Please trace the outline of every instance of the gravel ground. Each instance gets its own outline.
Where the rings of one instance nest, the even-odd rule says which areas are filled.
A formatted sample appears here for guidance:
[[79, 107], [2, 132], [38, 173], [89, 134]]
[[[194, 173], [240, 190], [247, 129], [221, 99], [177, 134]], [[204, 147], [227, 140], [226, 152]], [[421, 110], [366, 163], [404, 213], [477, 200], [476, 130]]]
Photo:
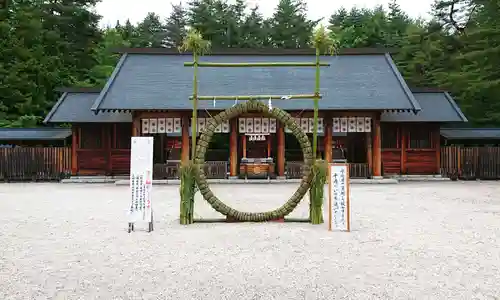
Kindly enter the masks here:
[[[500, 182], [430, 182], [426, 183], [402, 183], [398, 185], [352, 185], [352, 233], [328, 232], [325, 224], [318, 226], [300, 223], [232, 224], [197, 224], [186, 227], [178, 225], [178, 186], [154, 186], [155, 231], [147, 234], [145, 224], [137, 224], [138, 231], [128, 235], [125, 210], [128, 204], [128, 188], [109, 185], [0, 184], [0, 299], [199, 299], [208, 300], [231, 299], [498, 299], [500, 292]], [[295, 185], [214, 185], [213, 190], [227, 203], [237, 208], [255, 211], [274, 208], [282, 204], [295, 191]], [[197, 217], [211, 218], [219, 216], [199, 198], [196, 205]], [[292, 216], [306, 217], [308, 203], [304, 201]]]

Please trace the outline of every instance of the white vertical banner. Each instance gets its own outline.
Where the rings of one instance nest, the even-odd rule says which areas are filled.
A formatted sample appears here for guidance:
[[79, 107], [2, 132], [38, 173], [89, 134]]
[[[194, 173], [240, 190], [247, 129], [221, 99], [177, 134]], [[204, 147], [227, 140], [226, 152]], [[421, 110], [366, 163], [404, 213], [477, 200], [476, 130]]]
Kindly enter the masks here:
[[130, 181], [131, 203], [129, 213], [129, 222], [132, 223], [139, 221], [152, 222], [152, 201], [151, 197], [152, 193], [152, 182], [153, 160], [153, 137], [131, 137], [131, 156]]
[[345, 163], [333, 163], [329, 165], [329, 230], [350, 231], [350, 192], [349, 169], [349, 164]]

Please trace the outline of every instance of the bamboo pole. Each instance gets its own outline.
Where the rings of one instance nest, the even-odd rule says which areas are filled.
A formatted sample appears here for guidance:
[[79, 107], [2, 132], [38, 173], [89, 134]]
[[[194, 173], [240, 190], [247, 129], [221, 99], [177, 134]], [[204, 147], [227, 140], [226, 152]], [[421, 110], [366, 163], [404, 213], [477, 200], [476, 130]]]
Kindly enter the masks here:
[[194, 161], [195, 156], [196, 146], [197, 121], [197, 117], [198, 95], [198, 84], [197, 80], [198, 66], [198, 56], [195, 50], [193, 53], [194, 64], [193, 87], [193, 96], [189, 98], [194, 99], [193, 103], [192, 122], [191, 121], [192, 135], [191, 156]]
[[320, 49], [316, 47], [316, 65], [315, 82], [315, 86], [314, 95], [315, 93], [314, 102], [314, 109], [313, 116], [314, 120], [313, 127], [313, 164], [315, 163], [317, 154], [317, 142], [318, 120], [319, 99], [320, 85]]
[[[323, 95], [317, 94], [299, 94], [295, 95], [252, 95], [230, 96], [226, 96], [222, 95], [216, 96], [197, 96], [197, 100], [207, 100], [211, 101], [216, 100], [233, 100], [231, 101], [240, 100], [269, 100], [267, 99], [276, 100], [286, 100], [309, 99], [321, 99]], [[194, 99], [192, 95], [189, 99], [192, 100]]]
[[[303, 62], [257, 62], [235, 63], [226, 63], [204, 62], [197, 62], [198, 67], [232, 67], [230, 68], [237, 67], [316, 67], [317, 65], [327, 67], [331, 65], [329, 63], [319, 62], [315, 63]], [[195, 62], [184, 62], [184, 67], [191, 67], [195, 65]]]

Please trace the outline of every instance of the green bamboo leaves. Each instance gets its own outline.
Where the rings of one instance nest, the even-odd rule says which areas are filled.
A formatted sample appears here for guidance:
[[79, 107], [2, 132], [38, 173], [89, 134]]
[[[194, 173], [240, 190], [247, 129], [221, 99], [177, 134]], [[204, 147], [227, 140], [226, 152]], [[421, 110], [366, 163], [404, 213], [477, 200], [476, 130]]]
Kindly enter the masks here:
[[338, 41], [333, 37], [333, 33], [328, 31], [323, 25], [320, 25], [313, 33], [311, 40], [312, 47], [319, 50], [320, 54], [332, 55], [335, 54], [338, 48]]
[[188, 31], [188, 32], [180, 47], [179, 46], [179, 51], [184, 52], [191, 52], [197, 55], [205, 55], [210, 51], [211, 47], [211, 42], [203, 39], [203, 36], [196, 29], [192, 29]]

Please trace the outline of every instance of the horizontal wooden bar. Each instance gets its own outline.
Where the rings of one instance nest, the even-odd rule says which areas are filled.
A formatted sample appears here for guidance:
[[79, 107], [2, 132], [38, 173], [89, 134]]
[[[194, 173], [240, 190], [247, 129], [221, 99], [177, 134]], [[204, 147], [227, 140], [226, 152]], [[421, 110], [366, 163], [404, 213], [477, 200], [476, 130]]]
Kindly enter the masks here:
[[[216, 100], [243, 100], [241, 101], [248, 100], [283, 100], [306, 99], [314, 99], [316, 98], [321, 99], [323, 95], [307, 94], [299, 94], [297, 95], [253, 95], [231, 96], [198, 96], [197, 99], [200, 100], [207, 100], [211, 101]], [[190, 101], [194, 97], [190, 96]]]
[[[198, 67], [316, 67], [316, 62], [252, 62], [230, 63], [225, 63], [203, 62], [197, 62]], [[184, 67], [190, 67], [194, 66], [195, 62], [184, 62]], [[327, 67], [331, 65], [328, 63], [321, 63], [320, 61], [319, 66]]]

